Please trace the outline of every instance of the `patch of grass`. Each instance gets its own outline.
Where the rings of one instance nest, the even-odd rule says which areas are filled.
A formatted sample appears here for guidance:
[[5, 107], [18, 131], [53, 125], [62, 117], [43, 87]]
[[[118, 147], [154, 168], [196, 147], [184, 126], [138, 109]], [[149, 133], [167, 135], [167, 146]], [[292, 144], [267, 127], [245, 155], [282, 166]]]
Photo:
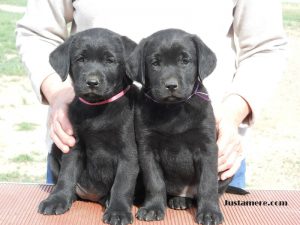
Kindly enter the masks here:
[[0, 55], [0, 75], [16, 75], [20, 76], [21, 75], [25, 75], [26, 73], [26, 72], [22, 63], [19, 57], [18, 57], [8, 60], [3, 59]]
[[[40, 161], [44, 162], [46, 160], [43, 156], [43, 154], [40, 154], [42, 153], [38, 150], [33, 150], [35, 151], [31, 151], [30, 154], [31, 156], [35, 157], [35, 162], [36, 161]], [[42, 156], [42, 159], [41, 160], [37, 160], [36, 158], [41, 158]]]
[[29, 176], [25, 174], [22, 174], [18, 171], [12, 171], [14, 172], [4, 173], [0, 173], [0, 181], [3, 182], [26, 182], [31, 183], [29, 182], [36, 183], [40, 183], [44, 182], [45, 179], [44, 176]]
[[35, 161], [33, 157], [27, 154], [21, 154], [11, 159], [11, 162], [18, 163], [34, 162]]
[[20, 122], [22, 123], [17, 124], [16, 123], [17, 131], [30, 131], [35, 130], [37, 126], [39, 126], [38, 124], [27, 122]]
[[17, 171], [12, 171], [14, 172], [4, 173], [0, 173], [0, 180], [3, 181], [11, 181], [16, 179], [20, 179], [18, 178], [22, 175]]
[[0, 55], [0, 75], [23, 75], [26, 73], [18, 55], [15, 44], [16, 43], [15, 34], [16, 22], [23, 16], [20, 14], [16, 13], [12, 13], [0, 11], [0, 50], [1, 48]]
[[23, 97], [22, 100], [22, 104], [25, 105], [29, 105], [27, 99]]
[[0, 0], [0, 4], [6, 4], [20, 6], [26, 6], [27, 4], [27, 0]]
[[294, 3], [283, 3], [282, 8], [283, 6], [283, 18], [284, 26], [288, 28], [294, 28], [300, 30], [300, 4]]

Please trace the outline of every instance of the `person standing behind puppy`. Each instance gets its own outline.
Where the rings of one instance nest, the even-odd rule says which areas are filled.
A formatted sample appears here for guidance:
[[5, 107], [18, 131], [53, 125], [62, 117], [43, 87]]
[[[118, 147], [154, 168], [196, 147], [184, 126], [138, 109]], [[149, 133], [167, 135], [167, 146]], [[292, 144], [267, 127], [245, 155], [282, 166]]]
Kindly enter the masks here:
[[[276, 0], [233, 0], [217, 1], [191, 0], [181, 1], [177, 0], [151, 1], [130, 0], [126, 1], [76, 0], [47, 1], [33, 0], [28, 0], [27, 10], [23, 18], [17, 23], [16, 36], [17, 46], [23, 61], [27, 68], [35, 91], [41, 103], [49, 105], [49, 114], [48, 125], [50, 137], [61, 150], [66, 153], [75, 145], [75, 140], [72, 127], [67, 116], [68, 105], [74, 97], [74, 92], [71, 82], [62, 83], [59, 77], [53, 70], [48, 62], [49, 54], [69, 36], [68, 26], [71, 22], [71, 34], [93, 27], [105, 27], [127, 36], [137, 42], [143, 37], [148, 36], [156, 31], [168, 28], [177, 28], [201, 36], [203, 40], [216, 54], [218, 61], [217, 67], [213, 74], [203, 81], [210, 95], [214, 109], [217, 125], [219, 154], [218, 163], [219, 178], [223, 180], [234, 175], [232, 186], [244, 188], [245, 184], [245, 164], [242, 140], [248, 127], [253, 124], [261, 108], [271, 94], [283, 71], [286, 45], [286, 40], [282, 26], [282, 19], [280, 1]], [[47, 182], [52, 183], [51, 174], [47, 174]]]

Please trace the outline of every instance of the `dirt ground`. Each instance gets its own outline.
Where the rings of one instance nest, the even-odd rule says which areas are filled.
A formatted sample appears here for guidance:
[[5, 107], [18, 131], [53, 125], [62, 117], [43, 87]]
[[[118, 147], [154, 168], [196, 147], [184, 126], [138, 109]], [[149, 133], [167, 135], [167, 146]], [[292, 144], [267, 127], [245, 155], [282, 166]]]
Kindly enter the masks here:
[[[300, 81], [299, 77], [300, 65], [299, 61], [300, 45], [300, 32], [289, 31], [289, 42], [290, 48], [288, 68], [274, 96], [267, 102], [263, 111], [257, 122], [250, 132], [251, 138], [248, 139], [247, 158], [247, 187], [253, 189], [300, 189], [300, 150], [299, 152], [300, 142], [299, 134], [300, 126], [300, 91]], [[46, 160], [45, 135], [46, 131], [45, 127], [47, 111], [47, 107], [40, 105], [32, 91], [30, 83], [27, 77], [5, 76], [0, 76], [0, 181], [37, 182], [45, 182]]]
[[266, 105], [259, 119], [253, 128], [251, 134], [251, 138], [249, 142], [249, 148], [247, 151], [247, 160], [248, 178], [247, 183], [249, 188], [274, 189], [300, 189], [300, 153], [299, 149], [300, 145], [299, 131], [300, 127], [300, 81], [299, 77], [300, 65], [299, 57], [300, 51], [300, 32], [296, 30], [288, 30], [289, 44], [289, 52], [287, 69], [279, 86], [273, 97]]
[[43, 182], [46, 169], [45, 165], [46, 154], [45, 145], [44, 143], [46, 130], [44, 125], [46, 120], [47, 111], [47, 107], [39, 104], [32, 90], [28, 77], [6, 76], [1, 76], [0, 79], [0, 181]]

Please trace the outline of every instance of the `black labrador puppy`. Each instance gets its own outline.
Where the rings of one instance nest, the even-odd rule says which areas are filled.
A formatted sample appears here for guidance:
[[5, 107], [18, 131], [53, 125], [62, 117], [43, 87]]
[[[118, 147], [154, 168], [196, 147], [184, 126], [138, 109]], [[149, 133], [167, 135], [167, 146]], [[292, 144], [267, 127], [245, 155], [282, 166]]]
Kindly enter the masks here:
[[[143, 85], [142, 93], [136, 107], [136, 132], [140, 165], [143, 176], [146, 192], [145, 200], [142, 207], [137, 211], [137, 218], [141, 220], [163, 220], [167, 201], [170, 208], [183, 209], [190, 207], [193, 199], [197, 202], [196, 222], [204, 224], [220, 224], [223, 218], [218, 203], [218, 192], [223, 193], [231, 179], [218, 183], [217, 170], [218, 148], [216, 142], [216, 125], [213, 110], [206, 90], [202, 83], [203, 79], [213, 72], [216, 64], [216, 58], [214, 53], [196, 36], [177, 29], [169, 29], [155, 33], [149, 37], [142, 40], [130, 57], [128, 64], [128, 74]], [[167, 195], [171, 196], [168, 200]]]
[[138, 163], [137, 149], [135, 141], [133, 118], [134, 103], [133, 99], [134, 89], [131, 85], [132, 81], [127, 77], [126, 72], [125, 60], [137, 45], [128, 38], [105, 29], [95, 28], [75, 34], [52, 52], [50, 56], [50, 64], [64, 81], [69, 73], [72, 79], [76, 96], [69, 107], [69, 117], [75, 131], [76, 144], [67, 154], [63, 154], [54, 144], [50, 155], [51, 167], [57, 179], [56, 186], [48, 198], [40, 203], [38, 211], [43, 214], [61, 214], [67, 211], [77, 197], [107, 204], [103, 219], [105, 223], [122, 225], [132, 223], [132, 216], [131, 209], [133, 202], [134, 189], [139, 168]]

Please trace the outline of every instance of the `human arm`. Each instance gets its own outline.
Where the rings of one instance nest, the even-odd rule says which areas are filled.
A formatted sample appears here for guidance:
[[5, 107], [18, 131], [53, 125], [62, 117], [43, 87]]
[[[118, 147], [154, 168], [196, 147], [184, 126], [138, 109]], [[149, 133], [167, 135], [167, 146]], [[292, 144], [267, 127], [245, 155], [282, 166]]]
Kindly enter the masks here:
[[219, 163], [218, 167], [222, 180], [232, 176], [237, 170], [243, 157], [243, 150], [241, 141], [241, 137], [238, 132], [238, 128], [241, 123], [248, 125], [253, 124], [259, 112], [267, 100], [271, 95], [283, 72], [285, 61], [286, 40], [282, 26], [282, 19], [281, 6], [279, 1], [268, 0], [264, 1], [254, 0], [237, 0], [234, 12], [233, 31], [236, 38], [236, 43], [238, 51], [237, 60], [237, 69], [230, 88], [222, 103], [217, 107], [216, 112], [218, 136], [219, 156]]
[[[48, 123], [51, 137], [58, 147], [66, 151], [75, 142], [71, 132], [64, 131], [71, 128], [70, 124], [67, 117], [67, 105], [72, 97], [72, 90], [71, 82], [63, 83], [58, 75], [54, 71], [49, 63], [49, 54], [68, 37], [67, 23], [72, 22], [73, 9], [71, 0], [57, 1], [54, 0], [50, 1], [28, 0], [25, 16], [17, 23], [16, 34], [16, 44], [23, 62], [27, 69], [35, 92], [40, 102], [50, 105], [50, 115]], [[66, 144], [61, 145], [58, 140]], [[58, 139], [52, 138], [56, 136]]]

